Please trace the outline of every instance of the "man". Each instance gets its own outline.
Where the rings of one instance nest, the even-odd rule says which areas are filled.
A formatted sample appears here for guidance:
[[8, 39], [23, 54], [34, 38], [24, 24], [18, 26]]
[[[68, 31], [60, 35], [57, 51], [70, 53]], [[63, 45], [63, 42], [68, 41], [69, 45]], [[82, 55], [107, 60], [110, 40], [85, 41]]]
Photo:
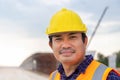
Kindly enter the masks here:
[[50, 76], [50, 80], [120, 80], [120, 74], [115, 71], [115, 70], [104, 65], [92, 59], [94, 58], [90, 55], [87, 55], [85, 56], [88, 39], [86, 35], [87, 29], [85, 25], [82, 21], [78, 14], [70, 10], [64, 9], [63, 9], [59, 11], [54, 15], [53, 16], [47, 29], [46, 32], [48, 34], [49, 38], [49, 44], [54, 53], [55, 58], [60, 62], [60, 65], [59, 65], [57, 70], [53, 72]]

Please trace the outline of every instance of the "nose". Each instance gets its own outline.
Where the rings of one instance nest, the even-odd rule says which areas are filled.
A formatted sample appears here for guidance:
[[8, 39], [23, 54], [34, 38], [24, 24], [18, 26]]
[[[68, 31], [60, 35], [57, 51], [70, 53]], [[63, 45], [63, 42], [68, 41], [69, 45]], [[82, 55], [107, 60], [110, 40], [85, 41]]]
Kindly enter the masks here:
[[70, 48], [71, 46], [70, 42], [68, 40], [64, 40], [62, 44], [62, 48]]

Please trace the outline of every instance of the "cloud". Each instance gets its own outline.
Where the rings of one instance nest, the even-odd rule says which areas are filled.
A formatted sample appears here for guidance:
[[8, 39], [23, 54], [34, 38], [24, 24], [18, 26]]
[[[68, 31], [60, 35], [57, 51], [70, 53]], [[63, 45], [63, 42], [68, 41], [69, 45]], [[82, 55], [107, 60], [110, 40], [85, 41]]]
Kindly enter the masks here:
[[120, 32], [120, 21], [114, 21], [116, 20], [111, 21], [113, 20], [108, 21], [110, 20], [102, 22], [101, 23], [99, 26], [98, 30], [98, 34], [110, 34], [118, 32]]
[[40, 37], [36, 38], [34, 37], [30, 37], [28, 36], [29, 34], [28, 30], [27, 32], [25, 26], [21, 25], [18, 23], [8, 19], [0, 19], [0, 50], [1, 48], [0, 53], [0, 65], [7, 66], [19, 66], [23, 61], [24, 60], [32, 54], [36, 52], [50, 52], [50, 51], [52, 52], [48, 45], [48, 42], [46, 38], [42, 38]]
[[[95, 1], [91, 2], [87, 0], [85, 1], [71, 0], [73, 1], [67, 0], [27, 0], [29, 1], [21, 0], [0, 0], [0, 13], [1, 11], [0, 18], [0, 49], [1, 47], [0, 54], [0, 65], [4, 64], [5, 65], [9, 64], [10, 65], [18, 65], [27, 57], [31, 54], [38, 51], [44, 52], [49, 51], [47, 52], [51, 52], [51, 50], [48, 45], [48, 39], [45, 38], [45, 28], [49, 22], [49, 20], [54, 13], [63, 6], [71, 9], [76, 11], [81, 17], [83, 21], [86, 25], [88, 28], [88, 34], [90, 35], [93, 31], [104, 8], [107, 5], [108, 1]], [[97, 50], [103, 53], [108, 53], [108, 54], [119, 50], [119, 41], [120, 41], [118, 36], [120, 36], [119, 34], [120, 28], [119, 15], [118, 17], [120, 10], [118, 9], [120, 5], [116, 5], [117, 0], [116, 3], [113, 0], [109, 1], [110, 7], [108, 10], [107, 14], [105, 15], [106, 19], [104, 19], [101, 23], [95, 36], [91, 44], [89, 49], [92, 50]]]
[[89, 50], [95, 50], [102, 53], [103, 54], [107, 56], [115, 52], [120, 50], [120, 46], [119, 48], [120, 44], [119, 40], [120, 42], [120, 40], [118, 36], [120, 36], [120, 32], [116, 32], [118, 33], [108, 34], [102, 35], [98, 35], [94, 36], [94, 37], [88, 49]]
[[109, 28], [115, 26], [120, 26], [120, 21], [116, 21], [114, 20], [115, 21], [109, 20], [111, 21], [106, 21], [101, 23], [101, 26], [104, 27], [108, 27]]
[[17, 34], [27, 36], [27, 32], [24, 27], [24, 26], [21, 25], [11, 20], [7, 19], [0, 19], [0, 34], [14, 34], [12, 35]]
[[42, 0], [45, 4], [50, 5], [62, 5], [68, 3], [70, 3], [70, 0]]
[[93, 25], [92, 21], [92, 17], [95, 15], [93, 13], [81, 11], [82, 12], [77, 11], [76, 12], [81, 18], [85, 24], [89, 24], [90, 26], [92, 24]]
[[[21, 13], [24, 13], [23, 15], [26, 15], [27, 16], [27, 15], [32, 15], [37, 12], [39, 11], [38, 9], [40, 8], [38, 8], [39, 7], [35, 1], [30, 1], [30, 0], [29, 1], [24, 1], [24, 0], [16, 2], [15, 7], [16, 8], [16, 11], [21, 12]], [[26, 15], [26, 14], [28, 14]]]
[[36, 38], [22, 37], [21, 35], [15, 34], [17, 35], [13, 34], [15, 35], [9, 34], [0, 34], [0, 50], [1, 48], [0, 53], [0, 65], [5, 66], [18, 66], [26, 59], [31, 55], [37, 52], [50, 52], [50, 51], [52, 52], [49, 46], [48, 47], [48, 43], [47, 39], [41, 38]]
[[97, 23], [98, 22], [93, 19], [95, 15], [94, 14], [90, 12], [85, 12], [83, 11], [79, 12], [81, 11], [76, 11], [79, 15], [81, 18], [83, 22], [86, 26], [88, 29], [88, 34], [90, 35], [93, 31]]
[[[120, 26], [119, 28], [120, 24], [120, 21], [116, 20], [102, 20], [97, 31], [97, 33], [102, 34], [107, 34], [105, 33], [109, 34], [110, 32], [110, 34], [115, 33], [120, 31]], [[79, 14], [81, 18], [88, 28], [88, 33], [91, 34], [94, 30], [97, 24], [98, 20], [97, 21], [93, 19], [95, 15], [93, 13], [85, 12], [78, 12], [80, 11], [76, 12]]]

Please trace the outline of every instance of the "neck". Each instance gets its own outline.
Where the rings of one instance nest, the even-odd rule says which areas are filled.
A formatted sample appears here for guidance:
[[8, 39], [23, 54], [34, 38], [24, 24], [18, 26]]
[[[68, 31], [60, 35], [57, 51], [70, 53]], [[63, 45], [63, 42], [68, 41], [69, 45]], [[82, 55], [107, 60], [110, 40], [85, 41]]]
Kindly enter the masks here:
[[84, 57], [82, 61], [77, 63], [77, 64], [66, 63], [62, 63], [66, 76], [69, 76], [75, 71], [79, 64], [83, 63], [81, 62], [86, 58]]
[[63, 66], [66, 76], [70, 76], [75, 70], [77, 68], [78, 64], [76, 65], [63, 65]]

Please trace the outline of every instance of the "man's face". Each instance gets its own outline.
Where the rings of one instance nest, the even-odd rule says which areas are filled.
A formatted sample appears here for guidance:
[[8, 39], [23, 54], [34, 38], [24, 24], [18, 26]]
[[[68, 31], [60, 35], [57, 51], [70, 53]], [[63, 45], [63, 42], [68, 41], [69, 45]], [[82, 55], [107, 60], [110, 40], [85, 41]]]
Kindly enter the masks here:
[[54, 53], [54, 55], [58, 61], [60, 61], [62, 63], [69, 63], [74, 64], [81, 63], [83, 61], [85, 53], [86, 46], [87, 42], [87, 38], [86, 38], [84, 43], [83, 44], [82, 37], [82, 36], [80, 32], [67, 32], [65, 33], [60, 33], [53, 35], [52, 39], [52, 43], [50, 43], [50, 47], [51, 47]]

